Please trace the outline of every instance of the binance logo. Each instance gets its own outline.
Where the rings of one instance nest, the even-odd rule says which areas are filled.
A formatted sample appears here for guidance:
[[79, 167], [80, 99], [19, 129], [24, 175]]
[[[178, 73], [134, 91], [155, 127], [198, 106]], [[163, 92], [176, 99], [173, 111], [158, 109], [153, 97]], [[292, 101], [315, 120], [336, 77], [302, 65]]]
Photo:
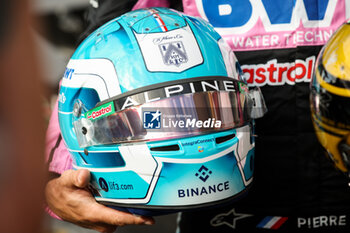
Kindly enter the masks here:
[[203, 164], [195, 175], [197, 177], [203, 181], [203, 182], [207, 182], [206, 181], [212, 173], [212, 171], [207, 168]]

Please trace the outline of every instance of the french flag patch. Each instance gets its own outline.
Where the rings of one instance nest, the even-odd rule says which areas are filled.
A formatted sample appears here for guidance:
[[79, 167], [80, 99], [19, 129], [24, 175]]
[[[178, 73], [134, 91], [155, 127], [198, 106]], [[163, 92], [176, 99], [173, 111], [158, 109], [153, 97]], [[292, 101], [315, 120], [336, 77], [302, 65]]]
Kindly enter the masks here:
[[288, 218], [289, 217], [272, 216], [266, 216], [257, 226], [257, 228], [272, 229], [277, 230], [275, 229], [279, 229]]

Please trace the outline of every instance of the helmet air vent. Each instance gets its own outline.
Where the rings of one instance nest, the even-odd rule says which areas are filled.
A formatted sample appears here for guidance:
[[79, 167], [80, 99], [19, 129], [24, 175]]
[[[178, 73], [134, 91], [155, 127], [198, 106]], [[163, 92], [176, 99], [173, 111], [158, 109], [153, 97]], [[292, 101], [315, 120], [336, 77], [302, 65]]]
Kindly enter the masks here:
[[219, 137], [218, 136], [215, 140], [217, 144], [220, 144], [230, 140], [234, 138], [235, 136], [235, 134], [230, 134], [225, 136]]
[[166, 146], [155, 147], [153, 147], [149, 150], [154, 151], [179, 151], [180, 149], [178, 145], [176, 144], [172, 145]]

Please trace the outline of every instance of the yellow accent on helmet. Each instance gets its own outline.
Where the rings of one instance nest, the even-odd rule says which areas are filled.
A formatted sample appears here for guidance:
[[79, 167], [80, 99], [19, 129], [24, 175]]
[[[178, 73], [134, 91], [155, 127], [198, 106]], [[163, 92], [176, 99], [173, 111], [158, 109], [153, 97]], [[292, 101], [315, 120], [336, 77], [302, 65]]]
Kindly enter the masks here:
[[[313, 122], [317, 137], [322, 146], [326, 149], [334, 163], [334, 164], [337, 168], [343, 172], [347, 172], [348, 170], [345, 165], [342, 158], [338, 148], [338, 145], [343, 138], [344, 137], [349, 133], [347, 130], [342, 130], [331, 126], [324, 123], [325, 119], [319, 120], [317, 118], [313, 112]], [[342, 135], [343, 137], [339, 136]]]
[[325, 68], [330, 74], [340, 79], [350, 81], [350, 55], [349, 57], [350, 51], [350, 24], [347, 23], [342, 25], [335, 33], [327, 43], [327, 45], [324, 50], [323, 57], [322, 61]]
[[316, 78], [320, 86], [327, 90], [328, 91], [334, 94], [339, 95], [346, 97], [350, 97], [350, 89], [339, 87], [337, 87], [324, 81], [318, 70], [315, 71]]

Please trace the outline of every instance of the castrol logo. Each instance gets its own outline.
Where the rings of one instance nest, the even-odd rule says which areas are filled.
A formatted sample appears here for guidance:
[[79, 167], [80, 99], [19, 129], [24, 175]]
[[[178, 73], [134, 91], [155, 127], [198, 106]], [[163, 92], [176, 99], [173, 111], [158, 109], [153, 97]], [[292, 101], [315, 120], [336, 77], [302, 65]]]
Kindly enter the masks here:
[[248, 65], [242, 65], [242, 71], [243, 71], [249, 86], [263, 86], [267, 85], [274, 86], [279, 86], [287, 84], [290, 85], [294, 85], [295, 83], [306, 82], [310, 82], [312, 77], [312, 73], [314, 66], [315, 60], [315, 56], [310, 56], [304, 60], [300, 59], [296, 59], [295, 62], [288, 63], [278, 63], [277, 59], [273, 59], [264, 64]]
[[91, 119], [94, 120], [102, 117], [107, 115], [112, 112], [112, 104], [107, 105], [109, 106], [103, 107], [101, 109], [94, 111], [94, 110], [87, 114], [87, 119]]

